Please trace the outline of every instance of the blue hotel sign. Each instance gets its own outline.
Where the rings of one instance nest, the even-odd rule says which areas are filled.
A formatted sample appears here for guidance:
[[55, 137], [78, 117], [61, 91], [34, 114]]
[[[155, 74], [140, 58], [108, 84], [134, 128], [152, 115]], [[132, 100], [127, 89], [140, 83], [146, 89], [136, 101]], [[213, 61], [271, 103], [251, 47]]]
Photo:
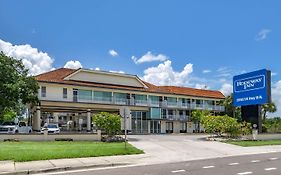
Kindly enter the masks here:
[[240, 75], [238, 75], [233, 77], [233, 96], [234, 106], [238, 106], [255, 105], [269, 103], [271, 100], [271, 72], [265, 69], [260, 70]]

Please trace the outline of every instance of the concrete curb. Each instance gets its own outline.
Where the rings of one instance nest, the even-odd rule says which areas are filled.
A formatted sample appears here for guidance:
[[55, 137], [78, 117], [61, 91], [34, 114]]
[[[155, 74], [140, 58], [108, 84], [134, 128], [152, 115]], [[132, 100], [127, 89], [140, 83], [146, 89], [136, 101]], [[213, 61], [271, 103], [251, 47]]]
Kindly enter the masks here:
[[107, 164], [98, 164], [100, 165], [95, 164], [82, 166], [72, 167], [56, 167], [44, 169], [32, 170], [15, 171], [13, 172], [1, 172], [0, 175], [27, 175], [31, 174], [46, 173], [57, 172], [73, 170], [77, 170], [91, 168], [99, 168], [108, 167], [121, 166], [130, 165], [130, 163], [109, 163]]

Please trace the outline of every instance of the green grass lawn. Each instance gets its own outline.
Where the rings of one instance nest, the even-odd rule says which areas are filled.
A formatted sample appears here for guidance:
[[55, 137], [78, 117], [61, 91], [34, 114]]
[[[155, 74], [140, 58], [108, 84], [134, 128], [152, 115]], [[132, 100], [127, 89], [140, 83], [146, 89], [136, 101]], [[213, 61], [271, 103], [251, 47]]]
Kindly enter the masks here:
[[92, 157], [103, 156], [121, 155], [134, 154], [139, 154], [144, 152], [136, 148], [129, 144], [127, 144], [127, 149], [124, 148], [124, 143], [114, 143], [92, 142], [0, 142], [0, 160], [12, 160], [20, 162], [24, 161], [43, 160], [53, 159], [68, 158]]
[[225, 143], [233, 144], [236, 145], [246, 147], [255, 146], [259, 146], [274, 145], [281, 145], [281, 140], [263, 140], [261, 141], [226, 141]]

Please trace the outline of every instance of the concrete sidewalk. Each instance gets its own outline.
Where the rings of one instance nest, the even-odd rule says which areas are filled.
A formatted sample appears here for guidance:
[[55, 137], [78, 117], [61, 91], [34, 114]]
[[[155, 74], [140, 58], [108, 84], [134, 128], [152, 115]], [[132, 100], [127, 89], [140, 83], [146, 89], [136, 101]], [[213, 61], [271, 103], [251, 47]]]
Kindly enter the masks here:
[[0, 175], [13, 174], [35, 174], [47, 172], [71, 170], [87, 168], [91, 168], [108, 167], [126, 165], [137, 164], [139, 160], [148, 158], [147, 157], [147, 155], [143, 154], [139, 155], [134, 155], [114, 156], [94, 157], [84, 158], [62, 159], [47, 160], [39, 161], [22, 162], [4, 161], [0, 161]]

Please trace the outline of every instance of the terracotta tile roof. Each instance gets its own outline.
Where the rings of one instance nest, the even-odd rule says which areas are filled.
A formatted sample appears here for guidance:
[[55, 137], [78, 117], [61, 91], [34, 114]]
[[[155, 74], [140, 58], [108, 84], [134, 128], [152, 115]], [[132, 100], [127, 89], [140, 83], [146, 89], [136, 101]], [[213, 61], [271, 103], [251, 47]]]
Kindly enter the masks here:
[[170, 92], [170, 93], [184, 95], [192, 96], [209, 97], [214, 98], [218, 98], [222, 99], [226, 97], [219, 91], [212, 90], [208, 90], [198, 89], [186, 87], [168, 86], [159, 86], [160, 88]]
[[185, 87], [167, 86], [157, 86], [147, 82], [143, 81], [143, 83], [149, 88], [135, 87], [119, 85], [108, 84], [80, 81], [68, 80], [64, 80], [64, 78], [78, 70], [78, 69], [59, 68], [55, 70], [48, 72], [35, 76], [35, 79], [40, 82], [58, 83], [65, 84], [83, 86], [99, 87], [103, 88], [120, 89], [138, 91], [148, 92], [159, 93], [163, 93], [174, 94], [192, 96], [201, 97], [212, 98], [216, 98], [221, 99], [225, 98], [223, 94], [221, 92], [217, 91], [205, 90], [190, 88]]

